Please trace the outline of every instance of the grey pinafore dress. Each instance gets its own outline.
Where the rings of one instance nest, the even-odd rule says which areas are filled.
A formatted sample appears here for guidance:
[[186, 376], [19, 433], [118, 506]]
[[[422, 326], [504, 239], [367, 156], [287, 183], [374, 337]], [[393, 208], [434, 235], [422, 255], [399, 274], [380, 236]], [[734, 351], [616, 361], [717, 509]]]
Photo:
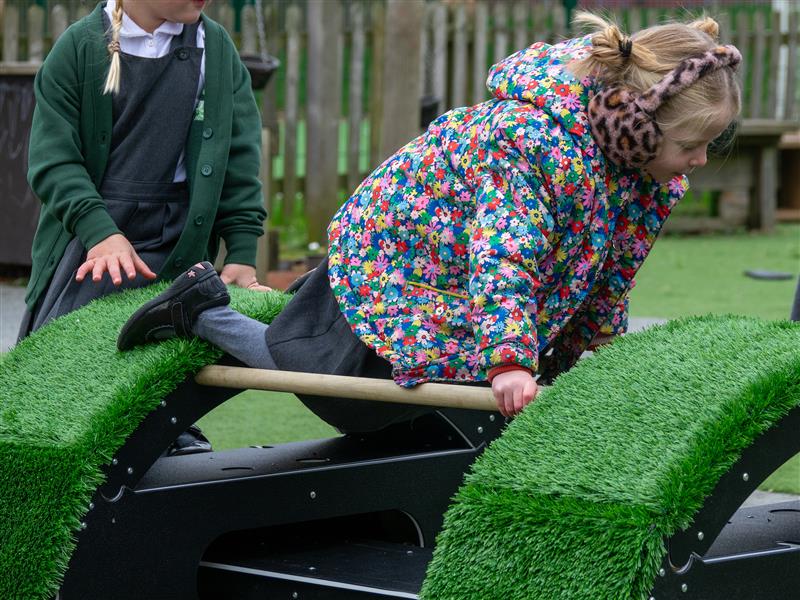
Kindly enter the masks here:
[[[176, 244], [184, 226], [189, 207], [188, 182], [175, 182], [176, 168], [184, 151], [195, 109], [203, 51], [196, 43], [198, 24], [184, 26], [182, 33], [173, 37], [169, 53], [159, 58], [147, 58], [121, 53], [121, 90], [113, 99], [113, 123], [110, 156], [99, 192], [111, 217], [142, 259], [155, 273], [159, 273]], [[151, 282], [139, 275], [130, 281], [123, 272], [121, 285], [115, 288], [107, 272], [99, 283], [92, 282], [90, 273], [81, 283], [75, 280], [77, 269], [86, 260], [87, 248], [75, 237], [68, 245], [45, 293], [32, 312], [23, 319], [20, 338], [34, 331], [51, 320], [81, 307], [93, 300], [118, 290], [140, 287]]]
[[[271, 357], [278, 369], [347, 376], [391, 379], [392, 370], [389, 362], [379, 356], [353, 333], [338, 305], [328, 278], [328, 262], [327, 257], [318, 267], [295, 282], [287, 291], [294, 292], [292, 299], [265, 331], [265, 340]], [[298, 398], [316, 415], [343, 433], [378, 431], [391, 424], [409, 420], [433, 410], [427, 407], [315, 396], [297, 393]]]

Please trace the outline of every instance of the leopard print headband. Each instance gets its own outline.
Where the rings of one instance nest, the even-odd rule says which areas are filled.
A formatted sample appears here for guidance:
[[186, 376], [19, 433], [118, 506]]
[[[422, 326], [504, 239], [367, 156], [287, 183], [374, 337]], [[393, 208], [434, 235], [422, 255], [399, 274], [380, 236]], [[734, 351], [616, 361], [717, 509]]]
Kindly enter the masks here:
[[592, 135], [608, 159], [620, 166], [631, 168], [640, 168], [657, 156], [663, 135], [655, 120], [655, 112], [665, 102], [693, 84], [700, 78], [723, 67], [735, 68], [741, 61], [741, 53], [732, 45], [719, 46], [700, 55], [685, 59], [674, 69], [648, 90], [640, 94], [618, 86], [603, 90], [594, 96], [589, 104], [588, 116]]

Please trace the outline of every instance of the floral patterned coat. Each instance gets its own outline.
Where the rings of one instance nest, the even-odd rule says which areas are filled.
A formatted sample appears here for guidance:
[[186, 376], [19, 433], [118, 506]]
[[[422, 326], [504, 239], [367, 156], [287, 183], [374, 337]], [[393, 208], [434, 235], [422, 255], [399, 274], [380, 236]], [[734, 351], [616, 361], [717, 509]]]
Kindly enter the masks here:
[[684, 177], [659, 185], [642, 173], [620, 169], [605, 159], [589, 131], [585, 107], [599, 85], [590, 78], [578, 80], [565, 65], [588, 54], [589, 36], [551, 46], [539, 42], [493, 66], [486, 83], [495, 98], [476, 106], [454, 109], [435, 120], [424, 134], [407, 144], [376, 169], [337, 212], [329, 227], [329, 280], [340, 307], [356, 336], [391, 363], [396, 383], [407, 386], [431, 380], [468, 381], [484, 380], [490, 368], [513, 363], [551, 375], [571, 367], [598, 331], [621, 333], [627, 328], [627, 292], [634, 286], [633, 276], [650, 250], [663, 223], [687, 187]]

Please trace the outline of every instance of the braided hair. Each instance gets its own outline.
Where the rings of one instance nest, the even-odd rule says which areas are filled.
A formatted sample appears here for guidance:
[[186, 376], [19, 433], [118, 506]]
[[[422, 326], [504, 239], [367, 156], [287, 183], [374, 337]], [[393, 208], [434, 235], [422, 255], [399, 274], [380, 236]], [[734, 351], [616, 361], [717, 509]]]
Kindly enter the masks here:
[[123, 18], [123, 0], [116, 0], [116, 4], [112, 14], [112, 20], [110, 30], [111, 40], [108, 46], [108, 50], [110, 57], [110, 65], [103, 91], [104, 94], [118, 94], [120, 87], [120, 77], [121, 73], [120, 56], [120, 43], [119, 41]]

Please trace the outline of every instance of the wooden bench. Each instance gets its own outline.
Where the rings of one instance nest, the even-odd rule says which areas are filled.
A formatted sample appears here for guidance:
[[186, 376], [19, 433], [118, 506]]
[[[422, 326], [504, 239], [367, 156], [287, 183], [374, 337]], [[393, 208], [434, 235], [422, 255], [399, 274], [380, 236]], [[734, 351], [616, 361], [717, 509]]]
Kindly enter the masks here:
[[708, 165], [689, 176], [691, 189], [697, 192], [720, 191], [719, 215], [715, 217], [677, 217], [667, 222], [666, 230], [671, 232], [708, 231], [723, 231], [745, 226], [749, 229], [773, 230], [777, 221], [777, 199], [779, 176], [779, 146], [784, 135], [797, 129], [798, 122], [767, 119], [743, 119], [740, 125], [729, 156], [709, 159]]
[[800, 179], [798, 175], [800, 171], [800, 123], [797, 129], [782, 136], [779, 143], [781, 175], [780, 184], [782, 204], [780, 202], [777, 213], [779, 221], [800, 221]]

